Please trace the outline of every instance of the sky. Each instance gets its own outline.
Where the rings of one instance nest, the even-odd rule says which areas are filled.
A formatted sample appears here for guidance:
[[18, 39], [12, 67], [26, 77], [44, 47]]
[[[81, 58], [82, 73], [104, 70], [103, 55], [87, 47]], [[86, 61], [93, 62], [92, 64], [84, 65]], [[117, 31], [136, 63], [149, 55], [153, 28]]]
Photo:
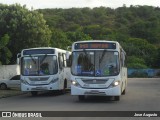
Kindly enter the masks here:
[[31, 8], [35, 9], [52, 8], [68, 8], [77, 7], [75, 8], [89, 7], [91, 8], [103, 6], [106, 7], [114, 8], [121, 7], [125, 4], [128, 8], [131, 5], [147, 5], [151, 6], [160, 7], [160, 0], [0, 0], [0, 3], [5, 4], [9, 4], [7, 5], [18, 3], [22, 5], [26, 5], [27, 8], [31, 9]]

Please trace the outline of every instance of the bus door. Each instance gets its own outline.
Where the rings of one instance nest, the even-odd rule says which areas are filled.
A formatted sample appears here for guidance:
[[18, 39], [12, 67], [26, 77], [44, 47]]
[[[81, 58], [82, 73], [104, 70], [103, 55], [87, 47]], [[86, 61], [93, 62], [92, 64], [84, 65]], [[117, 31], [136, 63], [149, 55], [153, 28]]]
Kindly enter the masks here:
[[62, 53], [58, 53], [59, 69], [58, 71], [59, 77], [60, 83], [59, 81], [60, 85], [59, 83], [61, 89], [62, 88], [63, 90], [64, 84], [63, 86], [64, 82], [64, 78], [65, 80], [64, 76], [65, 78], [64, 73], [64, 62], [63, 58]]
[[126, 84], [127, 73], [125, 65], [125, 54], [121, 49], [120, 58], [120, 62], [121, 66], [120, 64], [121, 68], [120, 67], [121, 71], [121, 75], [122, 83], [122, 87], [125, 88], [125, 87], [127, 83]]

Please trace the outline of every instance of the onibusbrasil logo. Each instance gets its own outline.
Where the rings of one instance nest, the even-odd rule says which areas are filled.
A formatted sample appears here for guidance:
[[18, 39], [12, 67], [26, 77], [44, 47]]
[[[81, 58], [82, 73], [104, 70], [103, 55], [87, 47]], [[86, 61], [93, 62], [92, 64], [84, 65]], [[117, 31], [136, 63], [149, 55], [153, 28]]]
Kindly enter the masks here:
[[39, 112], [2, 112], [2, 117], [8, 117], [6, 118], [13, 117], [42, 117], [42, 114]]

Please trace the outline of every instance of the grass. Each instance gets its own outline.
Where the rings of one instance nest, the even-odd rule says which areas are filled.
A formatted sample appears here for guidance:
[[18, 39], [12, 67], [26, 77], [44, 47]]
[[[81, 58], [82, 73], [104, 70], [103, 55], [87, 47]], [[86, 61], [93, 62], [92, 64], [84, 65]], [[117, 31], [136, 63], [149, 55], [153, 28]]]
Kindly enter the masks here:
[[23, 92], [21, 92], [21, 90], [17, 88], [14, 88], [14, 89], [0, 90], [0, 98], [4, 98], [18, 95], [23, 94]]

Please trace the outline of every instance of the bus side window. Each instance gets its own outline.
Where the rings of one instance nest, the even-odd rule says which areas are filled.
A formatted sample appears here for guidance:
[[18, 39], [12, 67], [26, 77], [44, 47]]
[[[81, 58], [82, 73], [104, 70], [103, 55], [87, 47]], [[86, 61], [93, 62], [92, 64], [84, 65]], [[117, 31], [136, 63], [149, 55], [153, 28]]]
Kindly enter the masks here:
[[63, 69], [63, 61], [62, 54], [60, 53], [58, 53], [58, 58], [60, 71], [61, 70]]
[[63, 52], [62, 56], [63, 54], [63, 67], [67, 67], [66, 58], [66, 56]]
[[66, 61], [67, 67], [71, 67], [72, 61], [72, 55], [69, 55], [68, 59], [66, 59]]

